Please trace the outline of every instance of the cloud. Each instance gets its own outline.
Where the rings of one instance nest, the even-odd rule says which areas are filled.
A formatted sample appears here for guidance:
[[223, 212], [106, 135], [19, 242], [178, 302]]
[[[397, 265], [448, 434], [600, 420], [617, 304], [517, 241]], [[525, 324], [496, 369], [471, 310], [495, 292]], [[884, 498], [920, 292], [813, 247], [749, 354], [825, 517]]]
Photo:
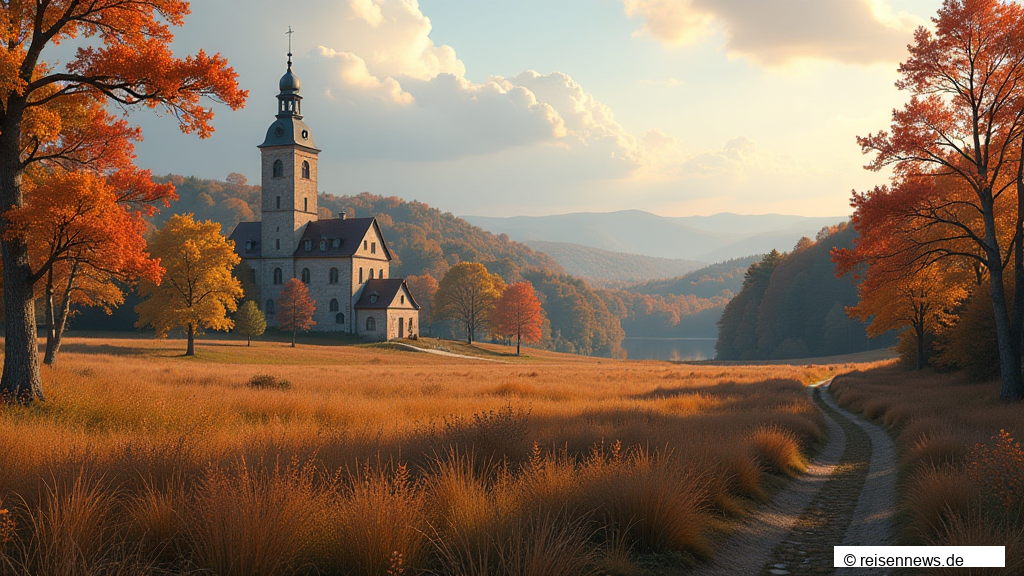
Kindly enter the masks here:
[[896, 61], [904, 55], [914, 29], [926, 22], [907, 13], [894, 11], [886, 0], [776, 0], [769, 2], [762, 0], [623, 0], [626, 15], [644, 21], [638, 32], [669, 45], [690, 45], [721, 31], [726, 38], [725, 47], [728, 53], [770, 66], [782, 65], [797, 59], [823, 59], [855, 64]]

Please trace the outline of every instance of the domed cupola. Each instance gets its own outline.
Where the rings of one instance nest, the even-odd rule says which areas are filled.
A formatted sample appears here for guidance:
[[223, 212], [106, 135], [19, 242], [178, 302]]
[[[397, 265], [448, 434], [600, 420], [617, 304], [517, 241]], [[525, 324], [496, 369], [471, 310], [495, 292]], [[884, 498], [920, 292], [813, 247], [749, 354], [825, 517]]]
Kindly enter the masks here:
[[278, 104], [277, 119], [269, 128], [264, 142], [260, 147], [291, 145], [300, 145], [312, 150], [316, 150], [309, 127], [302, 120], [302, 97], [300, 93], [300, 82], [297, 76], [292, 71], [292, 55], [289, 51], [286, 72], [279, 82], [280, 92], [277, 96]]

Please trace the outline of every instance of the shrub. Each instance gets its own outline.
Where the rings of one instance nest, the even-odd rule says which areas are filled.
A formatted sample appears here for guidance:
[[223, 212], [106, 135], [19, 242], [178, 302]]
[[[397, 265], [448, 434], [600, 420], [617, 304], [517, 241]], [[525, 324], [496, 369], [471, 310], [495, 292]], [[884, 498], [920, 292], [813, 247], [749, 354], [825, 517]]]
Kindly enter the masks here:
[[906, 488], [906, 498], [904, 510], [916, 531], [926, 539], [940, 532], [945, 524], [968, 509], [973, 488], [969, 479], [961, 471], [951, 468], [942, 468], [929, 467], [920, 470], [911, 477]]
[[748, 448], [760, 464], [772, 473], [779, 474], [793, 475], [806, 471], [807, 463], [800, 450], [800, 443], [793, 433], [774, 425], [760, 426], [750, 433], [746, 439]]
[[247, 383], [249, 387], [257, 389], [276, 389], [285, 390], [291, 388], [291, 384], [288, 380], [280, 379], [270, 375], [262, 374], [252, 376]]

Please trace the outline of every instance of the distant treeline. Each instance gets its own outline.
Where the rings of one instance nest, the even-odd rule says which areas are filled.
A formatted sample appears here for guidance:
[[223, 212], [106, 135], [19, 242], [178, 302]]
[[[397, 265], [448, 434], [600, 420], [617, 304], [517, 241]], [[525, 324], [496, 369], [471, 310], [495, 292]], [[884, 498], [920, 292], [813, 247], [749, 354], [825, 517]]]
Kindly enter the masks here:
[[890, 346], [896, 342], [893, 333], [869, 340], [864, 325], [848, 318], [845, 307], [857, 305], [858, 297], [856, 287], [851, 278], [836, 278], [830, 252], [833, 247], [851, 247], [856, 234], [853, 228], [844, 224], [823, 230], [815, 241], [804, 238], [789, 254], [773, 251], [750, 266], [744, 277], [742, 290], [726, 305], [719, 324], [716, 359], [724, 360], [752, 360], [815, 357], [849, 353]]

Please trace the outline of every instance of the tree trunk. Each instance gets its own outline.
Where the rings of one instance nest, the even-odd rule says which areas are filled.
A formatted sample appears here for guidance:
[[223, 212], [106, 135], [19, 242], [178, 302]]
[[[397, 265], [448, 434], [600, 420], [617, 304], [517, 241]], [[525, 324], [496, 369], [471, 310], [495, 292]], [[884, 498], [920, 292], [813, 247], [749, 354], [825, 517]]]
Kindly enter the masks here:
[[[985, 239], [990, 240], [988, 257], [989, 265], [990, 293], [995, 319], [997, 342], [1000, 360], [1000, 376], [1001, 382], [1000, 399], [1006, 401], [1018, 401], [1024, 398], [1024, 379], [1021, 372], [1021, 363], [1020, 336], [1014, 335], [1006, 300], [1003, 271], [1001, 267], [1001, 256], [998, 250], [990, 248], [996, 244], [990, 227]], [[989, 221], [990, 215], [985, 213], [985, 219]], [[991, 265], [994, 261], [998, 265]]]
[[71, 294], [73, 290], [79, 264], [75, 261], [69, 274], [67, 283], [64, 287], [59, 306], [55, 313], [53, 309], [53, 293], [52, 270], [48, 273], [47, 286], [47, 313], [46, 313], [48, 325], [46, 348], [43, 363], [50, 366], [55, 365], [55, 359], [60, 348], [70, 310]]
[[921, 371], [924, 366], [924, 331], [923, 323], [915, 323], [915, 330], [917, 338], [917, 349], [916, 370]]
[[516, 355], [520, 357], [521, 341], [521, 333], [517, 335], [517, 351]]
[[291, 347], [296, 347], [296, 335], [297, 329], [293, 328], [292, 334]]
[[251, 346], [251, 336], [247, 336], [247, 346]]
[[[28, 255], [28, 244], [21, 238], [5, 238], [0, 241], [0, 257], [3, 267], [3, 300], [5, 312], [4, 323], [5, 332], [3, 373], [0, 377], [0, 396], [23, 403], [44, 399], [41, 386], [33, 287], [30, 283], [31, 272]], [[0, 214], [6, 213], [10, 208], [23, 206], [23, 194], [21, 188], [22, 169], [20, 155], [21, 118], [24, 110], [22, 103], [11, 97], [7, 102], [6, 121], [0, 129]], [[6, 229], [6, 220], [0, 217], [0, 238]]]
[[190, 324], [187, 328], [187, 348], [185, 356], [195, 356], [195, 327]]

